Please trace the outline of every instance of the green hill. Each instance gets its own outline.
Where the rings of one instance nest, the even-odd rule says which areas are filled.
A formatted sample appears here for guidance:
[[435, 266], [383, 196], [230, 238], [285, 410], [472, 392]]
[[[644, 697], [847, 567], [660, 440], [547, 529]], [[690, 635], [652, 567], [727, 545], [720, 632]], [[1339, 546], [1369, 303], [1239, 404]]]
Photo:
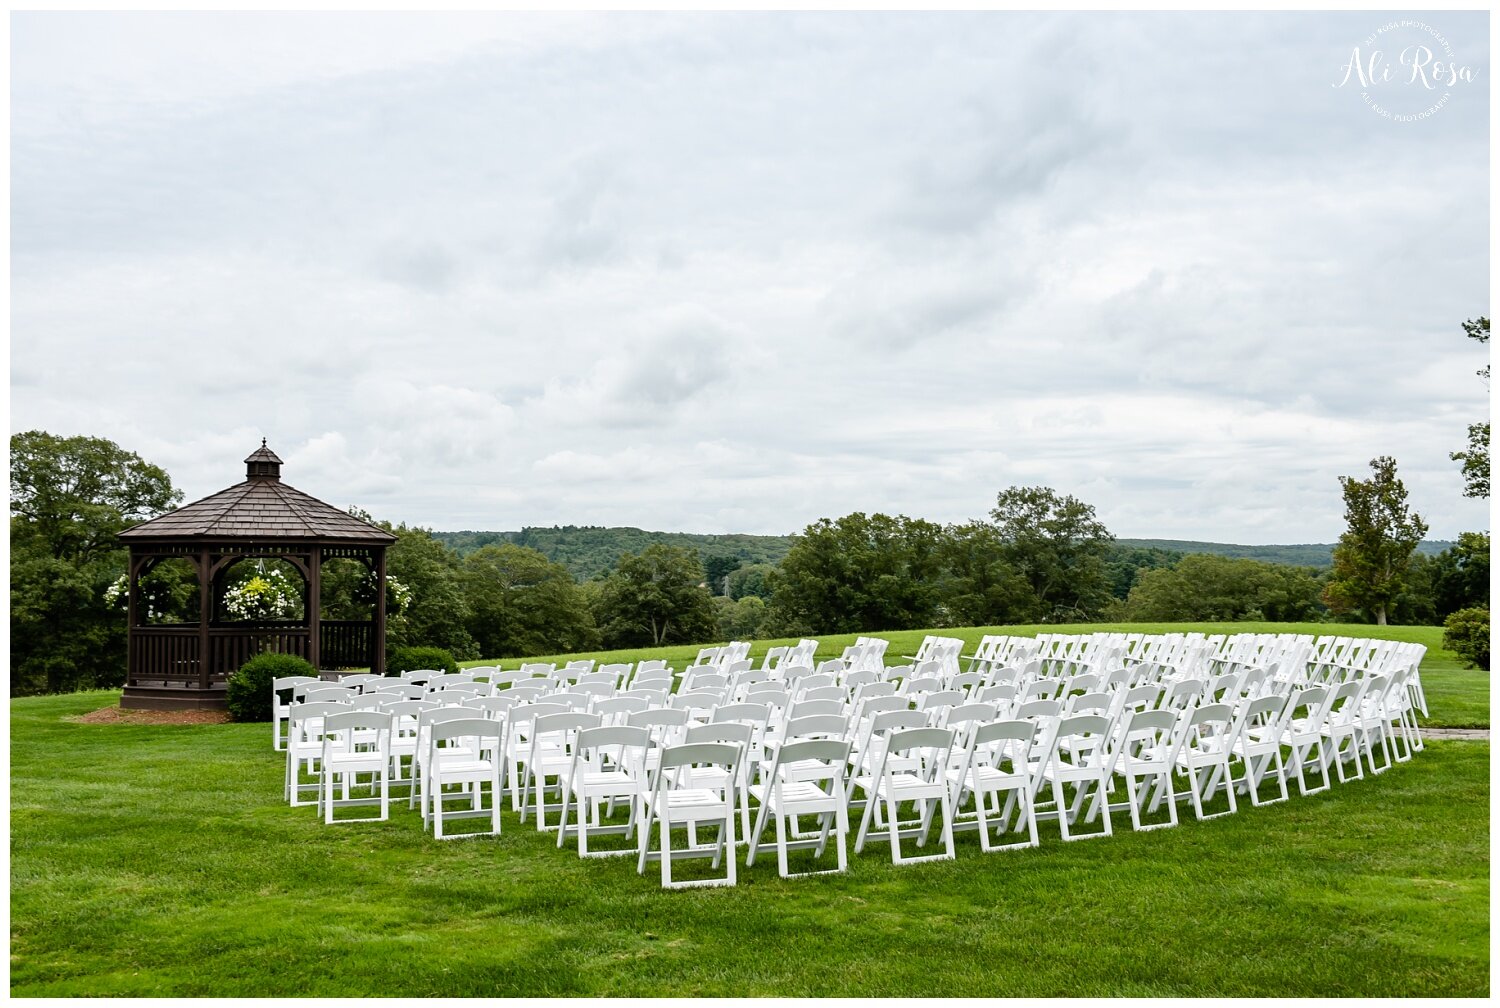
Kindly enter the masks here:
[[435, 532], [431, 534], [463, 556], [485, 545], [508, 542], [536, 549], [555, 562], [561, 563], [581, 582], [612, 569], [622, 554], [640, 552], [648, 546], [657, 543], [696, 549], [703, 558], [722, 556], [737, 558], [744, 565], [780, 562], [790, 548], [794, 537], [739, 534], [720, 535], [647, 531], [634, 527], [556, 526], [548, 528], [532, 527], [518, 531], [488, 532], [481, 531]]
[[[1323, 568], [1331, 567], [1333, 544], [1249, 545], [1229, 544], [1194, 541], [1151, 539], [1117, 539], [1116, 545], [1167, 550], [1182, 553], [1205, 553], [1229, 557], [1240, 557], [1290, 565]], [[1434, 556], [1455, 544], [1448, 541], [1424, 541], [1418, 547], [1418, 552]]]
[[[481, 531], [433, 532], [433, 536], [464, 556], [485, 545], [508, 542], [532, 548], [567, 567], [576, 579], [587, 580], [610, 570], [623, 553], [637, 553], [655, 542], [696, 549], [705, 560], [711, 557], [734, 557], [744, 565], [759, 563], [779, 564], [796, 537], [737, 534], [722, 535], [648, 531], [633, 527], [555, 526], [523, 528], [519, 531]], [[1117, 539], [1115, 544], [1118, 549], [1156, 550], [1174, 554], [1205, 553], [1307, 567], [1329, 568], [1333, 544], [1246, 545], [1163, 539]], [[1425, 541], [1417, 549], [1432, 556], [1454, 544], [1444, 541]]]

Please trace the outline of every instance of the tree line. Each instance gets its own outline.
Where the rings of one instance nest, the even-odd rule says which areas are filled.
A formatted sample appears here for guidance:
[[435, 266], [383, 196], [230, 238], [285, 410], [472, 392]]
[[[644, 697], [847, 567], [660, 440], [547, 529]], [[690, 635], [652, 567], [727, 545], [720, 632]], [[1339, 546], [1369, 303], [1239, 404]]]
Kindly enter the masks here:
[[[793, 538], [780, 563], [746, 562], [744, 557], [655, 541], [618, 557], [594, 577], [582, 581], [537, 549], [504, 540], [475, 546], [463, 555], [423, 528], [377, 521], [396, 536], [386, 563], [401, 592], [391, 594], [388, 646], [442, 646], [464, 660], [754, 638], [943, 627], [1089, 621], [1318, 620], [1333, 615], [1372, 622], [1436, 623], [1457, 610], [1488, 605], [1488, 534], [1475, 532], [1433, 558], [1413, 552], [1427, 526], [1408, 511], [1393, 459], [1376, 459], [1370, 480], [1343, 477], [1348, 525], [1329, 570], [1116, 544], [1092, 506], [1047, 487], [1008, 487], [983, 519], [946, 525], [900, 515], [854, 513], [814, 522]], [[122, 528], [173, 508], [182, 500], [165, 471], [107, 440], [32, 432], [12, 436], [12, 691], [14, 695], [116, 685], [125, 677], [125, 618], [112, 587], [125, 570], [126, 554], [114, 537]], [[326, 619], [352, 618], [371, 604], [365, 571], [352, 563], [326, 567], [321, 604]], [[191, 615], [195, 590], [163, 573], [157, 596], [167, 618], [175, 605]]]

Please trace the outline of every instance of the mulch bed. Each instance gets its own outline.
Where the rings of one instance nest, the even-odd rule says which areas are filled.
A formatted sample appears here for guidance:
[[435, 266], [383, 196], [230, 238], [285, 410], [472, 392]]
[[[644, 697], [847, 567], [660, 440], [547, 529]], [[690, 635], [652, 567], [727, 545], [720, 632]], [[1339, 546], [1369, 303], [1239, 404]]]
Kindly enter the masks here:
[[191, 710], [165, 711], [124, 709], [114, 705], [87, 714], [68, 718], [66, 720], [86, 724], [172, 725], [228, 723], [229, 719], [227, 711], [211, 710]]

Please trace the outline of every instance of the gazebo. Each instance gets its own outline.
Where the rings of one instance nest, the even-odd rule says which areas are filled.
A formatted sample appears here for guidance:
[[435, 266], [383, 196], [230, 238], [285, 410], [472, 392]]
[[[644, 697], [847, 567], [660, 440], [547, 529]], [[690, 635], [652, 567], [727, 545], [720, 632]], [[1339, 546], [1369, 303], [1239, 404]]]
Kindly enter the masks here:
[[[281, 482], [281, 460], [263, 442], [246, 460], [245, 481], [118, 534], [129, 550], [128, 589], [128, 671], [121, 707], [164, 710], [225, 707], [227, 676], [256, 653], [271, 651], [299, 655], [318, 669], [367, 666], [377, 672], [383, 670], [385, 654], [386, 548], [397, 539], [393, 534]], [[300, 618], [234, 620], [222, 606], [227, 577], [234, 565], [246, 559], [284, 561], [301, 577], [303, 606]], [[198, 589], [197, 622], [153, 624], [142, 597], [142, 579], [161, 563], [171, 560], [188, 562], [196, 577]], [[321, 618], [321, 574], [324, 563], [339, 557], [364, 564], [373, 576], [373, 605], [369, 620], [325, 620]]]

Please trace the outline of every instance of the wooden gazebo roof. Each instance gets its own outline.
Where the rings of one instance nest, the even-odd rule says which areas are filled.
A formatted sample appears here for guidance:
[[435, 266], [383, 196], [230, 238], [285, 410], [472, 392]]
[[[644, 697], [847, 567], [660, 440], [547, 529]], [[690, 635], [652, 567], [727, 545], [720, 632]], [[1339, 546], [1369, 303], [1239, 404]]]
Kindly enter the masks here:
[[171, 512], [126, 529], [118, 535], [125, 541], [212, 539], [290, 540], [389, 545], [397, 540], [395, 535], [292, 487], [280, 480], [281, 460], [264, 444], [245, 459], [248, 477], [244, 481]]

